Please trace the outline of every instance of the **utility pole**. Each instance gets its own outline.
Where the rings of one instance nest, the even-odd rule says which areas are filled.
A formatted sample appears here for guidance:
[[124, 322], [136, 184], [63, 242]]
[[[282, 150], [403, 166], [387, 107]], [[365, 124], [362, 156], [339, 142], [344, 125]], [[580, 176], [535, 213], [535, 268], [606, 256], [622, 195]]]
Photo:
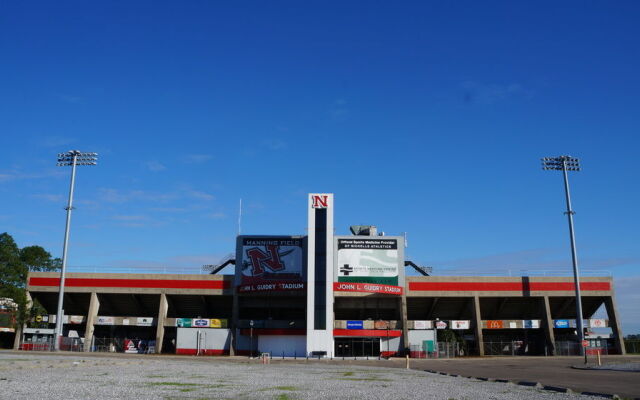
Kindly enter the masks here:
[[56, 320], [54, 348], [56, 351], [60, 351], [60, 343], [63, 332], [63, 305], [64, 295], [65, 277], [67, 261], [68, 244], [71, 218], [71, 214], [73, 207], [73, 198], [76, 170], [76, 166], [81, 165], [97, 165], [97, 153], [83, 153], [77, 150], [72, 150], [65, 153], [58, 153], [57, 166], [71, 166], [72, 168], [68, 204], [66, 208], [66, 222], [63, 249], [62, 262]]
[[573, 264], [574, 281], [576, 301], [576, 323], [578, 347], [580, 351], [580, 355], [585, 355], [585, 350], [582, 344], [584, 338], [583, 315], [582, 310], [581, 295], [579, 279], [579, 272], [575, 239], [573, 220], [573, 215], [576, 213], [572, 210], [568, 177], [568, 171], [580, 171], [579, 159], [567, 155], [563, 156], [542, 158], [542, 168], [545, 170], [560, 170], [563, 172], [565, 193], [567, 210], [565, 213], [568, 219], [572, 260]]

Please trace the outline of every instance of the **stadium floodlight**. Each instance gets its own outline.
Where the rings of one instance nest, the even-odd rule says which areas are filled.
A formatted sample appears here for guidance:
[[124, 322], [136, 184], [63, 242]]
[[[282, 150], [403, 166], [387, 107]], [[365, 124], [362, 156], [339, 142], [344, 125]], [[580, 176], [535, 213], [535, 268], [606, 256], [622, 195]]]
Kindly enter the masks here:
[[72, 150], [65, 153], [58, 153], [57, 166], [71, 166], [72, 168], [68, 204], [66, 208], [66, 223], [63, 250], [62, 262], [56, 320], [54, 348], [57, 352], [60, 348], [60, 342], [63, 332], [63, 306], [65, 277], [67, 258], [68, 243], [72, 209], [74, 188], [76, 169], [76, 165], [97, 165], [97, 153], [84, 153], [77, 150]]
[[583, 316], [582, 312], [581, 295], [579, 281], [579, 273], [573, 222], [573, 215], [576, 213], [572, 210], [571, 203], [570, 192], [568, 178], [568, 171], [580, 171], [580, 159], [569, 156], [559, 156], [557, 157], [546, 157], [542, 158], [542, 168], [545, 170], [563, 170], [565, 193], [567, 209], [565, 213], [568, 217], [570, 239], [574, 278], [574, 282], [576, 299], [576, 320], [578, 347], [581, 355], [585, 355], [585, 350], [582, 344], [584, 337]]

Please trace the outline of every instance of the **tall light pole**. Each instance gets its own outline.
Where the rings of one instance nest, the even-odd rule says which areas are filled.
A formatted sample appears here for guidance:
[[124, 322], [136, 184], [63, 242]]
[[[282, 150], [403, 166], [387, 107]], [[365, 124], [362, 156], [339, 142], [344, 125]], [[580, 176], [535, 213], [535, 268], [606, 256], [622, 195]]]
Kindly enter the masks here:
[[582, 345], [584, 338], [583, 319], [580, 288], [579, 281], [579, 273], [575, 240], [573, 221], [573, 216], [574, 212], [571, 206], [570, 192], [568, 178], [568, 171], [580, 171], [579, 159], [569, 156], [560, 156], [556, 157], [548, 157], [542, 158], [542, 168], [545, 170], [559, 170], [563, 171], [567, 210], [565, 214], [568, 216], [569, 230], [573, 265], [574, 281], [576, 300], [576, 321], [578, 345], [581, 355], [584, 355], [584, 349]]
[[71, 166], [72, 168], [69, 195], [68, 200], [64, 241], [63, 249], [62, 262], [56, 320], [54, 348], [57, 352], [60, 348], [60, 340], [63, 333], [63, 305], [65, 278], [69, 233], [70, 227], [74, 188], [76, 170], [76, 166], [81, 165], [97, 165], [97, 153], [84, 153], [77, 150], [72, 150], [65, 153], [58, 153], [57, 166]]

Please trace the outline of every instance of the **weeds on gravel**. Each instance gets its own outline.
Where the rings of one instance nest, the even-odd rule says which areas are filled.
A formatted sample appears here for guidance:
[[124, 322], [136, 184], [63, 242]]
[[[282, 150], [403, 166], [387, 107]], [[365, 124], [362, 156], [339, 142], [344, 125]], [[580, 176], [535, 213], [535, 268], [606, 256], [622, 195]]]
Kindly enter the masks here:
[[273, 387], [260, 389], [260, 391], [278, 390], [287, 391], [292, 391], [301, 390], [301, 389], [294, 386], [275, 386], [277, 387]]

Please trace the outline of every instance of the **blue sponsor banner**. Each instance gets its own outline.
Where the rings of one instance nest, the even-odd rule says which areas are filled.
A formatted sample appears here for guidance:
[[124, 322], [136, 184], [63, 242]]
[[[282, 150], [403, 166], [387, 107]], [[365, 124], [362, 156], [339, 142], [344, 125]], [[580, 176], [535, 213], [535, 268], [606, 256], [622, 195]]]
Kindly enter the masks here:
[[570, 327], [569, 320], [563, 319], [557, 319], [559, 320], [554, 320], [554, 328], [568, 328]]
[[348, 319], [347, 324], [347, 329], [363, 329], [363, 321], [349, 321]]

